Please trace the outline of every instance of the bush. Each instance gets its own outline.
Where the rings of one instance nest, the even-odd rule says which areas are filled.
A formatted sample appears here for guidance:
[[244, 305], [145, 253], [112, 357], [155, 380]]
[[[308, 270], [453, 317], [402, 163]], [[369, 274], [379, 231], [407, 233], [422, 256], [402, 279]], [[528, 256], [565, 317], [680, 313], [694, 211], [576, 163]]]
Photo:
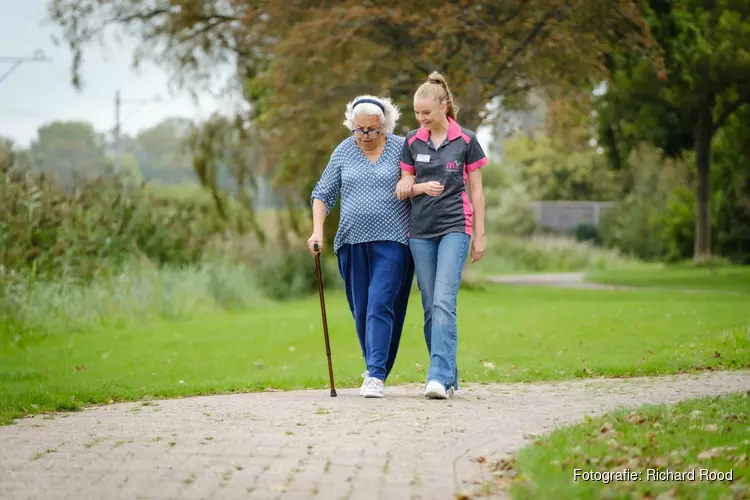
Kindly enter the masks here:
[[522, 179], [527, 185], [532, 198], [536, 200], [603, 201], [615, 200], [620, 190], [619, 175], [609, 167], [604, 156], [600, 154], [586, 142], [576, 143], [537, 133], [534, 139], [524, 134], [519, 134], [506, 142], [506, 151], [505, 155], [507, 164], [521, 170], [523, 174]]
[[529, 238], [511, 237], [493, 237], [488, 243], [488, 253], [486, 266], [497, 268], [497, 272], [573, 272], [619, 268], [637, 265], [639, 263], [615, 250], [600, 248], [588, 242], [579, 242], [570, 237], [546, 235], [537, 235]]
[[[291, 247], [272, 254], [268, 254], [257, 270], [260, 287], [267, 296], [276, 300], [287, 300], [306, 296], [318, 292], [318, 286], [315, 261], [313, 256], [305, 249]], [[321, 254], [321, 271], [324, 288], [335, 288], [341, 286], [341, 280], [333, 258]]]
[[487, 234], [526, 236], [532, 234], [536, 229], [536, 220], [530, 208], [531, 198], [529, 194], [527, 185], [521, 180], [520, 170], [493, 165], [484, 169], [483, 176], [483, 188], [485, 195], [485, 229]]
[[213, 234], [221, 229], [222, 224], [209, 201], [196, 202], [190, 199], [174, 199], [157, 196], [129, 177], [110, 174], [94, 179], [78, 181], [71, 189], [63, 189], [53, 177], [6, 161], [0, 163], [0, 265], [7, 269], [30, 270], [38, 277], [47, 278], [72, 274], [89, 278], [106, 267], [116, 268], [135, 255], [144, 255], [158, 264], [186, 264], [200, 262], [205, 244]]
[[633, 151], [628, 160], [630, 169], [633, 173], [633, 188], [619, 203], [602, 217], [602, 232], [605, 245], [618, 248], [624, 252], [648, 260], [659, 260], [666, 256], [668, 245], [664, 238], [664, 215], [668, 210], [672, 194], [677, 186], [686, 186], [686, 180], [691, 169], [689, 159], [684, 162], [663, 159], [660, 150], [642, 144], [637, 150]]
[[504, 235], [527, 236], [533, 234], [537, 227], [534, 215], [530, 208], [530, 198], [524, 186], [519, 184], [503, 190], [492, 191], [486, 195], [487, 204], [485, 218], [485, 229], [488, 234], [499, 234]]
[[603, 237], [600, 228], [596, 225], [588, 223], [583, 223], [576, 226], [573, 230], [573, 234], [576, 240], [580, 242], [589, 242], [598, 246], [602, 245], [603, 241]]
[[661, 259], [670, 262], [678, 262], [693, 255], [694, 247], [696, 203], [694, 191], [685, 186], [678, 186], [670, 195], [667, 201], [667, 206], [664, 214], [654, 218], [654, 222], [660, 229], [660, 237], [663, 243], [663, 251]]
[[[693, 257], [696, 213], [694, 153], [686, 154], [684, 161], [663, 159], [659, 150], [646, 146], [642, 146], [630, 155], [628, 169], [633, 172], [633, 186], [631, 192], [603, 218], [603, 232], [605, 244], [645, 259], [672, 262], [677, 262]], [[741, 138], [744, 124], [735, 121], [717, 134], [711, 173], [711, 199], [712, 253], [725, 257], [738, 264], [750, 263], [750, 169]]]

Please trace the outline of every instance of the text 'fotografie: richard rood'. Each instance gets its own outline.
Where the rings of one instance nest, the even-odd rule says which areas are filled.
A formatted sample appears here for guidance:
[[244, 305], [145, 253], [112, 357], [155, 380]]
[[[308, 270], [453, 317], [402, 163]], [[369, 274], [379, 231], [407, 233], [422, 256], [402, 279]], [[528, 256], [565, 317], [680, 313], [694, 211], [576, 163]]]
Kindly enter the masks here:
[[581, 469], [574, 469], [573, 477], [574, 481], [593, 481], [605, 483], [623, 481], [697, 481], [733, 481], [733, 470], [725, 471], [715, 471], [708, 469], [695, 469], [684, 471], [676, 471], [669, 469], [647, 469], [643, 471], [634, 471], [629, 469], [625, 469], [621, 471], [585, 471]]

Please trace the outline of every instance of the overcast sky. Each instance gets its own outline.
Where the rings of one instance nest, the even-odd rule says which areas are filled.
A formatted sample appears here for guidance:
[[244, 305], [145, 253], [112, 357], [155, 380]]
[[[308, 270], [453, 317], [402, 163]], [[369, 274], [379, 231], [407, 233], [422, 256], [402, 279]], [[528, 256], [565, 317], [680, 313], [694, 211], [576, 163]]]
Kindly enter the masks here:
[[[176, 96], [169, 95], [167, 87], [168, 74], [153, 65], [146, 65], [137, 73], [131, 69], [133, 42], [128, 46], [110, 44], [106, 52], [94, 46], [85, 52], [82, 73], [84, 86], [79, 92], [71, 84], [71, 53], [67, 47], [54, 45], [50, 36], [58, 33], [56, 27], [45, 21], [47, 0], [0, 0], [0, 57], [16, 57], [31, 56], [35, 50], [42, 50], [51, 58], [50, 62], [30, 62], [22, 64], [0, 83], [0, 135], [7, 136], [24, 145], [34, 138], [39, 126], [55, 120], [83, 120], [91, 122], [101, 132], [111, 132], [115, 119], [114, 95], [117, 89], [121, 91], [123, 100], [150, 98], [161, 93], [165, 100], [141, 105], [124, 102], [121, 111], [124, 132], [130, 133], [157, 123], [168, 116], [205, 117], [223, 105], [208, 95], [201, 96], [199, 106], [185, 93]], [[0, 62], [0, 77], [11, 69], [12, 63]]]
[[[25, 147], [34, 139], [40, 126], [55, 120], [81, 120], [91, 122], [98, 131], [111, 133], [115, 122], [114, 95], [119, 88], [123, 100], [150, 98], [159, 94], [165, 96], [165, 100], [142, 105], [124, 102], [121, 112], [123, 131], [130, 134], [153, 125], [170, 116], [197, 118], [206, 117], [216, 110], [226, 110], [237, 104], [216, 99], [207, 94], [200, 95], [198, 104], [186, 92], [179, 95], [170, 95], [167, 86], [169, 73], [151, 64], [144, 64], [137, 73], [131, 67], [132, 55], [135, 42], [131, 40], [128, 45], [111, 42], [104, 51], [94, 44], [85, 51], [81, 74], [84, 86], [78, 91], [71, 84], [71, 52], [65, 45], [56, 46], [52, 41], [52, 35], [59, 35], [58, 29], [45, 19], [47, 0], [0, 0], [0, 57], [29, 57], [37, 50], [42, 50], [52, 60], [47, 62], [27, 62], [18, 67], [0, 83], [0, 135], [9, 137]], [[489, 136], [486, 130], [480, 130], [478, 135], [480, 142], [486, 149]], [[0, 79], [11, 67], [10, 63], [0, 62]]]

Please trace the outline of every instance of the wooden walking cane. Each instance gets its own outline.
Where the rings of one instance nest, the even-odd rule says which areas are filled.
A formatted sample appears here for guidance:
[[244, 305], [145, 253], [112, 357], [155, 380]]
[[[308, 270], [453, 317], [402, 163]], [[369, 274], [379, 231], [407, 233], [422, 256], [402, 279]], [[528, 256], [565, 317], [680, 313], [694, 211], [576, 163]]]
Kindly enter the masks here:
[[321, 269], [319, 245], [315, 242], [314, 246], [316, 267], [317, 278], [320, 298], [322, 318], [324, 333], [327, 359], [328, 363], [329, 377], [331, 390], [329, 395], [332, 397], [336, 397], [337, 395], [334, 383], [329, 336], [327, 322]]

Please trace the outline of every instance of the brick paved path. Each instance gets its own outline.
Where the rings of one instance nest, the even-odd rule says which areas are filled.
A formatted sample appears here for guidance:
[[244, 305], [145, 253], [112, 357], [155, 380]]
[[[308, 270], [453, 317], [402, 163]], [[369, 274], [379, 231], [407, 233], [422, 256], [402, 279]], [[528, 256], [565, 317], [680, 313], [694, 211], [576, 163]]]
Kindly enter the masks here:
[[339, 390], [339, 398], [330, 398], [327, 391], [309, 391], [223, 395], [103, 406], [54, 417], [37, 416], [0, 428], [0, 498], [5, 499], [148, 499], [232, 499], [236, 498], [281, 499], [450, 499], [488, 472], [473, 457], [500, 458], [524, 445], [525, 435], [543, 433], [560, 424], [574, 422], [625, 405], [677, 401], [691, 397], [750, 389], [750, 371], [664, 377], [656, 379], [594, 380], [539, 384], [467, 385], [450, 401], [429, 401], [421, 398], [419, 385], [388, 388], [388, 398], [368, 401], [357, 396], [357, 389]]

